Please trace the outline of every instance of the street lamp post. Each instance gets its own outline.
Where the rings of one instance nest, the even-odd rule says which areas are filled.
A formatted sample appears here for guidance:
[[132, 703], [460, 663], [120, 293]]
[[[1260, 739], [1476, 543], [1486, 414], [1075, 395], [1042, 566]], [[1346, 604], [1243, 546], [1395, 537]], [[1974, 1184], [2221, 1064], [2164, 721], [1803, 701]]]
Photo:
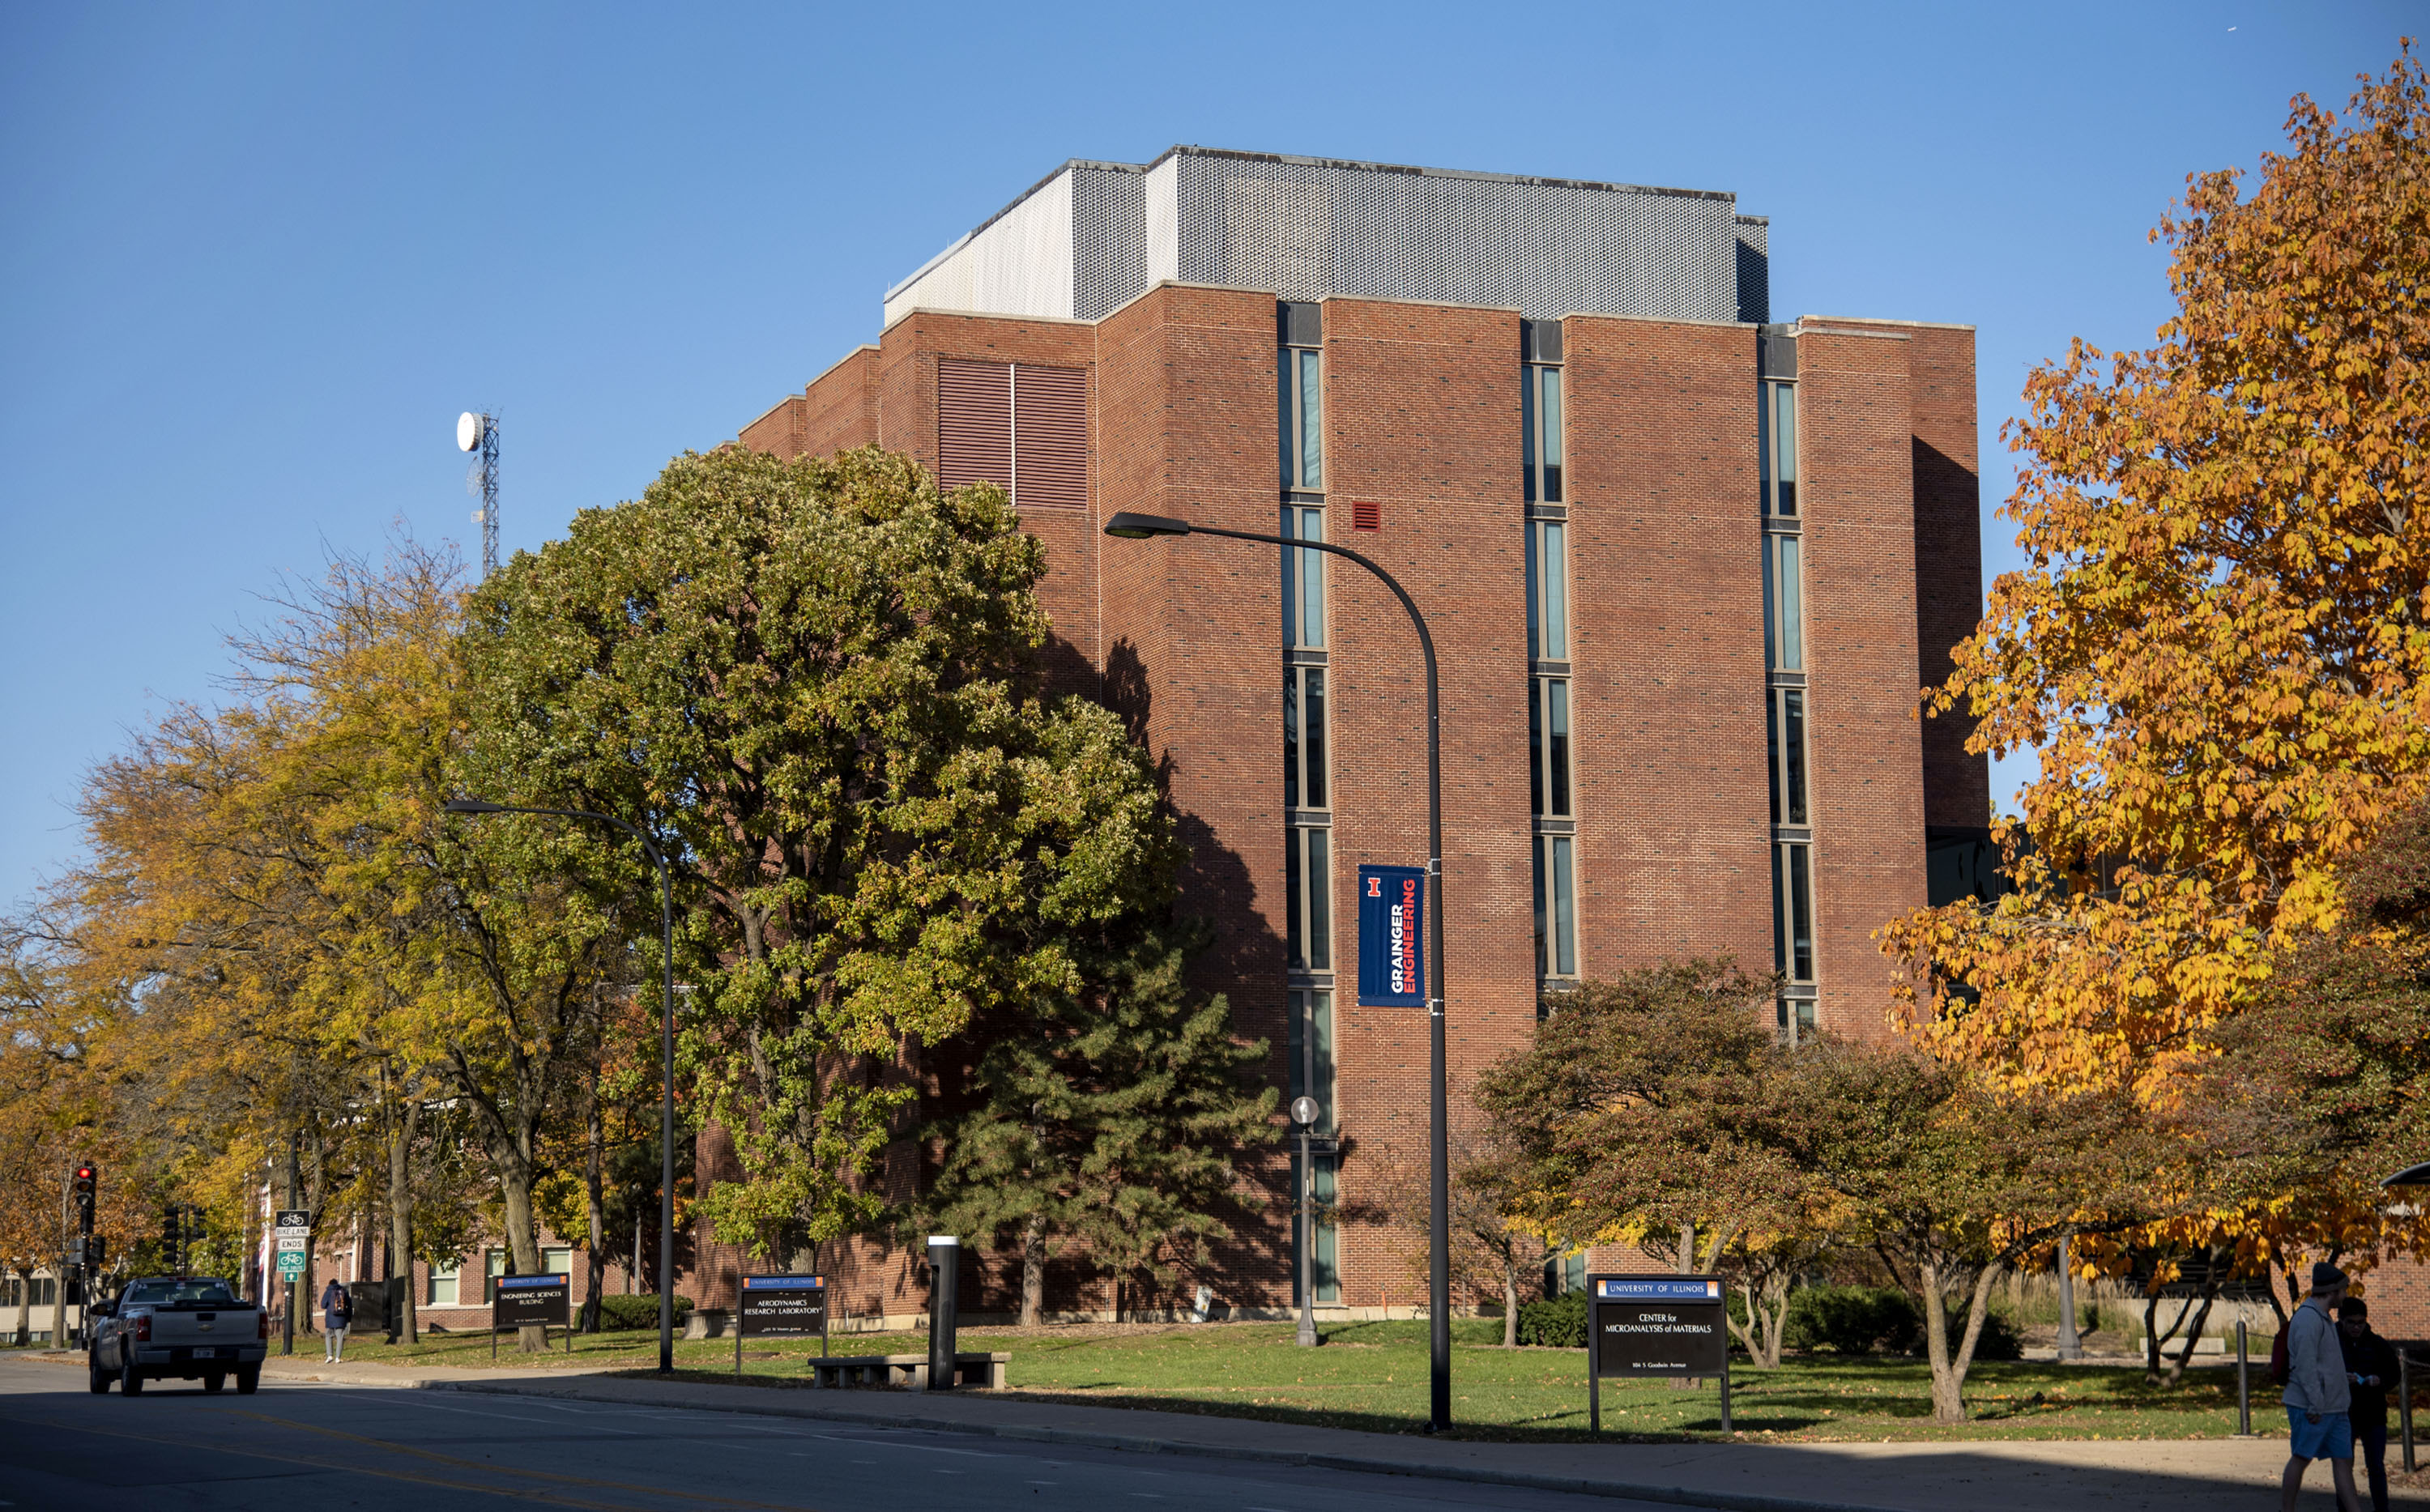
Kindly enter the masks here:
[[663, 850], [641, 829], [618, 819], [593, 811], [506, 806], [474, 799], [456, 799], [443, 805], [445, 812], [467, 815], [522, 813], [592, 820], [623, 831], [637, 839], [657, 871], [661, 883], [662, 961], [664, 970], [662, 1010], [661, 1225], [658, 1374], [673, 1373], [673, 1188], [674, 1180], [673, 1077], [674, 986], [673, 970], [671, 871]]
[[1381, 566], [1359, 553], [1330, 543], [1202, 525], [1173, 518], [1124, 511], [1113, 515], [1102, 527], [1107, 536], [1131, 539], [1200, 534], [1327, 553], [1354, 561], [1379, 579], [1400, 602], [1415, 629], [1423, 656], [1426, 676], [1429, 845], [1427, 871], [1431, 889], [1433, 972], [1428, 1004], [1430, 1038], [1430, 1203], [1429, 1273], [1430, 1414], [1428, 1432], [1447, 1431], [1451, 1422], [1449, 1304], [1449, 1192], [1444, 984], [1446, 972], [1440, 759], [1440, 712], [1437, 659], [1426, 622], [1407, 591]]
[[1319, 1342], [1312, 1313], [1312, 1260], [1313, 1236], [1311, 1205], [1312, 1177], [1310, 1131], [1323, 1110], [1314, 1098], [1304, 1095], [1293, 1100], [1289, 1112], [1298, 1131], [1300, 1159], [1297, 1187], [1299, 1234], [1298, 1276], [1300, 1302], [1296, 1344], [1314, 1348]]

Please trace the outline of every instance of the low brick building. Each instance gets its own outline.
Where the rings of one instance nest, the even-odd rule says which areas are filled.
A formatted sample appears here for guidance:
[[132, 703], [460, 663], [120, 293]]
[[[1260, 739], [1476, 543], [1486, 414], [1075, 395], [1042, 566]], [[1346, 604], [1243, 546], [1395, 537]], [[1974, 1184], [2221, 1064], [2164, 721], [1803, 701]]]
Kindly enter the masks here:
[[[949, 486], [997, 481], [1046, 547], [1051, 677], [1124, 709], [1161, 761], [1191, 856], [1183, 905], [1217, 926], [1202, 985], [1228, 994], [1242, 1032], [1274, 1044], [1273, 1083], [1324, 1105], [1317, 1190], [1353, 1211], [1425, 1142], [1425, 1010], [1356, 1005], [1356, 868], [1425, 859], [1423, 673], [1407, 623], [1381, 585], [1339, 559], [1214, 539], [1109, 540], [1099, 526], [1121, 509], [1348, 544], [1391, 571], [1428, 616], [1441, 662], [1450, 1041], [1456, 1110], [1478, 1070], [1528, 1039], [1543, 993], [1663, 956], [1724, 954], [1786, 978], [1779, 1029], [1877, 1033], [1892, 972], [1870, 936], [1890, 916], [1987, 883], [1988, 773], [1954, 720], [1918, 721], [1916, 700], [1977, 618], [1980, 592], [1972, 329], [1872, 318], [1771, 319], [1766, 224], [1723, 194], [1181, 148], [1145, 166], [1072, 161], [888, 293], [882, 333], [741, 430], [741, 444], [792, 457], [874, 443], [911, 454]], [[1318, 1302], [1362, 1311], [1422, 1300], [1404, 1241], [1380, 1224], [1353, 1222], [1317, 1234]], [[1216, 1288], [1236, 1308], [1291, 1304], [1295, 1233], [1282, 1207], [1232, 1254]], [[918, 1311], [907, 1258], [868, 1249], [839, 1267], [842, 1304], [859, 1314]], [[1110, 1295], [1058, 1279], [1049, 1307], [1103, 1311]], [[1009, 1306], [990, 1266], [979, 1305]]]

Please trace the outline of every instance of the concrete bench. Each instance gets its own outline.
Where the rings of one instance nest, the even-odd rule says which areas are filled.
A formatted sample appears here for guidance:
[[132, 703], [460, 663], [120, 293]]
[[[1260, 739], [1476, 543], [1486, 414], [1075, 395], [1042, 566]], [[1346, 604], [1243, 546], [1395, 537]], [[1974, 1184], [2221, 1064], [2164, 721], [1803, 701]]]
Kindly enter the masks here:
[[[928, 1356], [924, 1354], [849, 1356], [811, 1356], [807, 1362], [815, 1387], [906, 1387], [915, 1390], [928, 1389]], [[954, 1386], [999, 1388], [1006, 1387], [1009, 1353], [957, 1353], [955, 1357]]]

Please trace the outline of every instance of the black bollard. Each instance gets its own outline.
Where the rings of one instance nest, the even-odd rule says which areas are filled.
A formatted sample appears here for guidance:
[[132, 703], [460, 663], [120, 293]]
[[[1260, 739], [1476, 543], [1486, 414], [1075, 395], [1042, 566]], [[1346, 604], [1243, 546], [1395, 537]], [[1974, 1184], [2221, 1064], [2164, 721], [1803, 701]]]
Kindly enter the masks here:
[[2238, 1419], [2238, 1437], [2253, 1437], [2250, 1411], [2248, 1333], [2246, 1322], [2240, 1318], [2237, 1324]]
[[956, 1378], [957, 1281], [959, 1248], [957, 1236], [930, 1236], [927, 1242], [931, 1275], [930, 1331], [926, 1389], [933, 1390], [951, 1389]]

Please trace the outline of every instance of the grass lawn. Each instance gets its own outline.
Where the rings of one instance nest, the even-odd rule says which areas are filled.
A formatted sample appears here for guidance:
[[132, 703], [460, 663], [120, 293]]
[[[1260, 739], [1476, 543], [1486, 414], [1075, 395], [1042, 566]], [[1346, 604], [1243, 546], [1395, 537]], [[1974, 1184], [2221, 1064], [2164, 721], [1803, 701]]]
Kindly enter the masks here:
[[[1398, 1321], [1327, 1325], [1322, 1349], [1299, 1349], [1291, 1323], [962, 1330], [961, 1349], [1011, 1351], [1011, 1389], [1036, 1399], [1232, 1416], [1388, 1432], [1415, 1432], [1427, 1413], [1426, 1325]], [[2140, 1370], [2032, 1363], [1980, 1363], [1969, 1374], [1970, 1422], [1948, 1428], [1931, 1422], [1928, 1369], [1920, 1359], [1815, 1359], [1790, 1362], [1778, 1371], [1733, 1371], [1733, 1426], [1740, 1436], [1772, 1440], [2218, 1437], [2236, 1431], [2234, 1371], [2198, 1368], [2176, 1387], [2148, 1387]], [[1499, 1349], [1499, 1322], [1460, 1321], [1454, 1325], [1454, 1413], [1460, 1437], [1574, 1440], [1588, 1435], [1583, 1350]], [[1712, 1383], [1686, 1391], [1660, 1381], [1610, 1381], [1602, 1392], [1606, 1436], [1673, 1439], [1718, 1437], [1718, 1394]], [[403, 1365], [488, 1366], [489, 1341], [481, 1335], [446, 1335], [410, 1348], [350, 1339], [348, 1358]], [[654, 1368], [657, 1338], [645, 1332], [578, 1338], [570, 1364]], [[763, 1348], [774, 1340], [745, 1340], [744, 1374], [754, 1385], [804, 1385], [808, 1347]], [[734, 1341], [727, 1340], [677, 1341], [677, 1370], [697, 1379], [733, 1379]], [[838, 1336], [837, 1354], [924, 1353], [924, 1334]], [[2266, 1433], [2280, 1421], [2276, 1393], [2257, 1360], [2254, 1373], [2254, 1421]], [[503, 1337], [499, 1364], [539, 1365], [542, 1357], [518, 1354]]]

